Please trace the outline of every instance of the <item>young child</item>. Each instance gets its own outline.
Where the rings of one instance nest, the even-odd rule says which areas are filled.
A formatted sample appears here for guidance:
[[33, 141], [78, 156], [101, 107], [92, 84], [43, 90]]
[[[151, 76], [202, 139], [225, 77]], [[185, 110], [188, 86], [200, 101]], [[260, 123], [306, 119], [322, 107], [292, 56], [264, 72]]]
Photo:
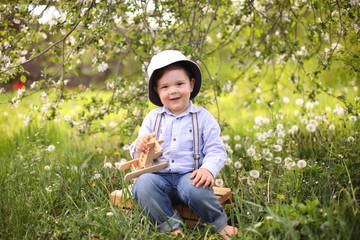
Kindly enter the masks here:
[[[186, 58], [183, 54], [175, 50], [167, 50], [153, 56], [148, 68], [148, 95], [151, 102], [160, 107], [149, 112], [144, 119], [137, 138], [131, 145], [130, 150], [132, 157], [137, 158], [140, 152], [149, 151], [146, 144], [149, 140], [151, 132], [157, 131], [157, 139], [165, 139], [164, 143], [162, 143], [163, 155], [156, 159], [154, 163], [168, 162], [168, 167], [156, 173], [147, 173], [140, 176], [135, 182], [132, 190], [135, 197], [149, 217], [157, 226], [160, 231], [165, 232], [171, 231], [181, 234], [182, 220], [179, 213], [171, 207], [175, 203], [185, 203], [215, 232], [219, 231], [226, 238], [238, 233], [237, 228], [227, 225], [227, 216], [213, 191], [214, 180], [225, 163], [227, 156], [223, 143], [220, 137], [220, 127], [212, 115], [205, 109], [194, 105], [191, 101], [199, 92], [202, 84], [202, 76], [199, 66]], [[198, 135], [197, 139], [194, 134]]]

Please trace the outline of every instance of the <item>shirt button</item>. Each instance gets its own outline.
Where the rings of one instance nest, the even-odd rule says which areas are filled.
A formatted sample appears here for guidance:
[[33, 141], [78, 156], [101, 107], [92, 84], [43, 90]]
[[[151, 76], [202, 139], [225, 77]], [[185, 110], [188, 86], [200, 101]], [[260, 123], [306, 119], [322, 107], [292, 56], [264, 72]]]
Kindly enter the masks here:
[[173, 141], [176, 141], [176, 138], [173, 138]]
[[175, 161], [176, 160], [171, 160], [171, 163], [174, 163]]
[[192, 129], [189, 129], [190, 134], [192, 131]]

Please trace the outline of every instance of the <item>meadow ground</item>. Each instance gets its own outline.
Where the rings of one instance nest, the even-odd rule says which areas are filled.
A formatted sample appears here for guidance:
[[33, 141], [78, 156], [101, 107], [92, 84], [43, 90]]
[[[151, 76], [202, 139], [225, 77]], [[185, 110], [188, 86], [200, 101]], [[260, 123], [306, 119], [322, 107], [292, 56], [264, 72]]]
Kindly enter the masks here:
[[[343, 106], [325, 96], [316, 102], [310, 102], [294, 97], [275, 102], [273, 107], [253, 106], [249, 109], [233, 104], [236, 100], [234, 96], [220, 98], [221, 117], [230, 125], [223, 129], [223, 138], [228, 154], [227, 163], [216, 180], [216, 185], [231, 187], [234, 193], [234, 203], [229, 208], [229, 223], [239, 228], [238, 239], [356, 239], [360, 234], [359, 200], [360, 172], [359, 115], [347, 114]], [[105, 133], [81, 136], [74, 135], [63, 119], [42, 124], [34, 122], [25, 127], [23, 112], [33, 99], [29, 98], [16, 110], [1, 104], [0, 121], [0, 239], [171, 239], [175, 237], [157, 231], [138, 208], [126, 214], [109, 203], [109, 195], [113, 190], [125, 188], [129, 184], [123, 181], [123, 174], [116, 169], [118, 163], [129, 159], [128, 144], [131, 139], [125, 139]], [[221, 239], [218, 234], [212, 234], [207, 226], [197, 226], [183, 229], [187, 239]], [[76, 104], [62, 108], [63, 115], [70, 114], [78, 109]], [[114, 116], [106, 120], [105, 124], [111, 124], [119, 120]], [[360, 100], [355, 100], [353, 105], [359, 108]]]

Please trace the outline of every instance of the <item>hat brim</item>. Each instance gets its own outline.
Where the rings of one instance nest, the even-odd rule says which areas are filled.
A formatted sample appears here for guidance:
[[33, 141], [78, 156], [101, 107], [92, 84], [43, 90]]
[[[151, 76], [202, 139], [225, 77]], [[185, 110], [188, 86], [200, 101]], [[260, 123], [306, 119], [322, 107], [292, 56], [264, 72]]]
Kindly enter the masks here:
[[[192, 61], [188, 60], [182, 60], [180, 61], [176, 61], [178, 62], [185, 65], [186, 67], [192, 74], [195, 79], [195, 82], [193, 90], [191, 94], [190, 95], [190, 100], [196, 97], [198, 94], [201, 88], [202, 82], [202, 74], [200, 69], [198, 65]], [[150, 78], [148, 82], [148, 96], [150, 101], [155, 105], [161, 107], [163, 106], [159, 96], [154, 89], [155, 85], [156, 85], [154, 79], [154, 73], [150, 76]], [[170, 64], [161, 68], [154, 71], [154, 72], [169, 66]], [[172, 64], [176, 62], [171, 63]]]

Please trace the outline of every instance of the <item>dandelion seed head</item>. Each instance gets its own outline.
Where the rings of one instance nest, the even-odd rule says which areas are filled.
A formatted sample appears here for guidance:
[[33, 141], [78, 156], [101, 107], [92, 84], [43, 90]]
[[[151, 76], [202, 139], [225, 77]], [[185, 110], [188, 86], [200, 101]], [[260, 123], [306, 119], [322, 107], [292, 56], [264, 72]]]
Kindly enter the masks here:
[[282, 148], [280, 145], [274, 145], [273, 149], [274, 147], [274, 151], [279, 152], [283, 149]]
[[247, 151], [247, 155], [250, 156], [254, 156], [256, 152], [255, 149], [251, 148], [250, 147]]
[[290, 162], [286, 164], [285, 165], [288, 170], [292, 170], [293, 168], [296, 164], [295, 162]]
[[104, 168], [112, 168], [112, 163], [108, 162], [104, 163]]
[[55, 146], [53, 145], [49, 145], [47, 148], [48, 151], [50, 152], [55, 150]]
[[307, 164], [305, 160], [300, 160], [297, 162], [297, 166], [300, 168], [304, 168], [308, 165]]
[[306, 125], [306, 130], [309, 132], [315, 132], [316, 128], [317, 127], [313, 124], [309, 123], [310, 124]]
[[349, 119], [350, 122], [356, 122], [357, 121], [357, 117], [355, 116], [350, 116]]
[[50, 170], [50, 166], [46, 166], [45, 165], [44, 170], [49, 171]]
[[240, 161], [236, 161], [234, 164], [234, 167], [238, 169], [242, 167], [242, 165]]
[[303, 105], [304, 101], [303, 99], [296, 99], [296, 105]]
[[329, 130], [334, 131], [335, 130], [335, 126], [334, 125], [330, 125], [329, 128]]
[[293, 160], [291, 157], [286, 157], [284, 160], [285, 164], [287, 164], [294, 161]]
[[221, 137], [223, 141], [229, 141], [230, 140], [230, 136], [229, 135], [225, 135]]
[[278, 164], [281, 163], [282, 160], [281, 157], [275, 157], [274, 160], [274, 162]]
[[348, 142], [354, 142], [355, 141], [354, 137], [348, 137], [347, 141], [348, 139]]
[[307, 109], [312, 109], [313, 108], [315, 104], [312, 102], [307, 102], [305, 106]]
[[260, 172], [257, 170], [250, 170], [249, 172], [249, 176], [250, 176], [254, 178], [258, 178], [260, 176]]
[[235, 144], [235, 149], [238, 149], [236, 150], [241, 149], [241, 144]]
[[215, 181], [215, 185], [221, 187], [225, 184], [224, 183], [223, 179], [216, 179]]

